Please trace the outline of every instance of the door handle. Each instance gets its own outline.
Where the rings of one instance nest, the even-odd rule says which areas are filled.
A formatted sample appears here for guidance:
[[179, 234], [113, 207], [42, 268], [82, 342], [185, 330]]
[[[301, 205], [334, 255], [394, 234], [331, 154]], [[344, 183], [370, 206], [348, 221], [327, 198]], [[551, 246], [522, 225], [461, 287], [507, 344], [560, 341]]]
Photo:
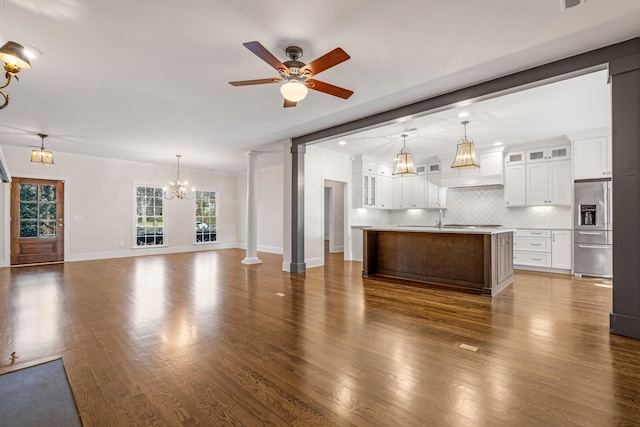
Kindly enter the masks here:
[[578, 234], [585, 235], [602, 235], [605, 233], [603, 232], [590, 232], [578, 231]]

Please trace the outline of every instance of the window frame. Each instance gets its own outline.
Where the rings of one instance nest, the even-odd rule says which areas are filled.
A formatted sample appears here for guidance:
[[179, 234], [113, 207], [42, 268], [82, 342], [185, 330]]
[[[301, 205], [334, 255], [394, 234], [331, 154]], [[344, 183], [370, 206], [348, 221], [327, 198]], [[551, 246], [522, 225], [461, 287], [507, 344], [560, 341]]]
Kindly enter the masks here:
[[[144, 183], [140, 182], [134, 182], [132, 188], [132, 249], [143, 249], [167, 247], [167, 225], [168, 221], [167, 208], [167, 201], [164, 196], [162, 186], [157, 184]], [[138, 238], [137, 231], [138, 218], [137, 209], [137, 195], [139, 187], [144, 187], [145, 189], [152, 188], [155, 190], [160, 190], [162, 203], [162, 242], [161, 244], [151, 244], [137, 245]], [[155, 233], [154, 236], [158, 237]]]
[[[219, 243], [218, 235], [218, 231], [217, 227], [219, 222], [220, 196], [220, 192], [218, 188], [196, 188], [194, 195], [193, 218], [194, 229], [193, 240], [193, 245], [207, 245]], [[215, 193], [215, 226], [216, 224], [215, 240], [202, 241], [198, 241], [198, 234], [196, 229], [198, 221], [198, 217], [197, 213], [198, 209], [198, 193], [203, 193], [201, 192]], [[206, 217], [211, 218], [211, 215]]]

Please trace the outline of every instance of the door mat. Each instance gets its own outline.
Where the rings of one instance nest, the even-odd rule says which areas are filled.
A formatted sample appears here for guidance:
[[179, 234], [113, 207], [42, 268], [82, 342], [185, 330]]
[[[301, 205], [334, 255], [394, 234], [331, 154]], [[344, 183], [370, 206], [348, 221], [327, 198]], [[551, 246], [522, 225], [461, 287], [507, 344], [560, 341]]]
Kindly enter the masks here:
[[19, 426], [23, 427], [38, 426], [82, 426], [75, 401], [68, 380], [62, 359], [57, 359], [49, 362], [5, 374], [0, 376], [0, 426]]

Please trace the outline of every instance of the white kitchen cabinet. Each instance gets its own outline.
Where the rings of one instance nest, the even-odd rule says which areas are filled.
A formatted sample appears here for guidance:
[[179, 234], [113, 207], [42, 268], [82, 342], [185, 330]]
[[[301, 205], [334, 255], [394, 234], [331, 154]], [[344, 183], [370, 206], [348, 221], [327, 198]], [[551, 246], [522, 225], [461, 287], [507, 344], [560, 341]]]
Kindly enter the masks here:
[[562, 145], [560, 146], [553, 146], [526, 150], [526, 163], [528, 164], [538, 162], [542, 162], [560, 160], [570, 160], [570, 145]]
[[505, 166], [525, 165], [526, 161], [525, 150], [520, 150], [522, 151], [516, 151], [507, 153], [504, 158], [505, 162]]
[[402, 178], [392, 178], [392, 209], [402, 209]]
[[513, 251], [513, 264], [519, 266], [526, 266], [547, 268], [551, 267], [551, 251], [552, 239], [550, 230], [517, 230], [514, 232]]
[[378, 194], [376, 200], [376, 207], [383, 209], [392, 209], [392, 178], [385, 176], [380, 176], [380, 174], [377, 178], [377, 188]]
[[377, 164], [376, 167], [376, 171], [377, 175], [382, 176], [390, 177], [392, 176], [393, 168], [390, 166], [382, 164]]
[[574, 141], [573, 153], [574, 171], [574, 180], [585, 179], [607, 178], [612, 176], [611, 141], [609, 137], [604, 136], [602, 137], [583, 139]]
[[441, 165], [440, 161], [435, 161], [437, 162], [431, 162], [427, 163], [427, 174], [430, 175], [436, 174], [440, 174], [441, 170]]
[[419, 165], [415, 165], [416, 174], [419, 175], [426, 175], [428, 171], [427, 165], [425, 164], [421, 164]]
[[354, 208], [359, 208], [376, 207], [376, 197], [377, 175], [365, 173], [357, 173], [352, 176], [352, 180], [354, 185], [353, 198]]
[[572, 267], [572, 234], [570, 230], [552, 230], [551, 256], [551, 267], [553, 268], [570, 270]]
[[570, 161], [560, 161], [540, 162], [526, 163], [526, 204], [531, 206], [550, 205], [571, 205], [571, 188], [572, 184], [571, 173], [571, 166]]
[[478, 159], [481, 166], [478, 171], [480, 176], [497, 175], [502, 175], [503, 162], [503, 158], [502, 151], [497, 151], [493, 152], [483, 153], [478, 155]]
[[446, 208], [446, 200], [447, 188], [439, 187], [440, 179], [438, 174], [428, 176], [426, 183], [425, 191], [426, 195], [426, 207], [431, 209], [435, 209]]
[[410, 208], [422, 208], [426, 206], [425, 193], [425, 185], [426, 179], [422, 176], [415, 176], [413, 177], [403, 177], [398, 179], [401, 181], [401, 208], [405, 209]]
[[505, 166], [504, 191], [505, 203], [507, 207], [526, 206], [526, 166], [523, 162], [512, 165]]

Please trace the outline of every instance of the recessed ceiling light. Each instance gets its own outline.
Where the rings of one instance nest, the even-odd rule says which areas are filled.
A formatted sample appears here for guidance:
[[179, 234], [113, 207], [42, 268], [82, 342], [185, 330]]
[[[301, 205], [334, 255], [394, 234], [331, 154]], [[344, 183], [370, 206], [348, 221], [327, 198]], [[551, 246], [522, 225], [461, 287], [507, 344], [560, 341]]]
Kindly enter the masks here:
[[457, 116], [459, 118], [465, 118], [469, 116], [470, 114], [469, 112], [463, 111], [464, 112], [460, 112]]
[[504, 145], [503, 144], [503, 142], [499, 141], [497, 141], [493, 144], [496, 146]]
[[342, 140], [337, 143], [340, 145], [346, 145], [347, 143], [346, 141]]

